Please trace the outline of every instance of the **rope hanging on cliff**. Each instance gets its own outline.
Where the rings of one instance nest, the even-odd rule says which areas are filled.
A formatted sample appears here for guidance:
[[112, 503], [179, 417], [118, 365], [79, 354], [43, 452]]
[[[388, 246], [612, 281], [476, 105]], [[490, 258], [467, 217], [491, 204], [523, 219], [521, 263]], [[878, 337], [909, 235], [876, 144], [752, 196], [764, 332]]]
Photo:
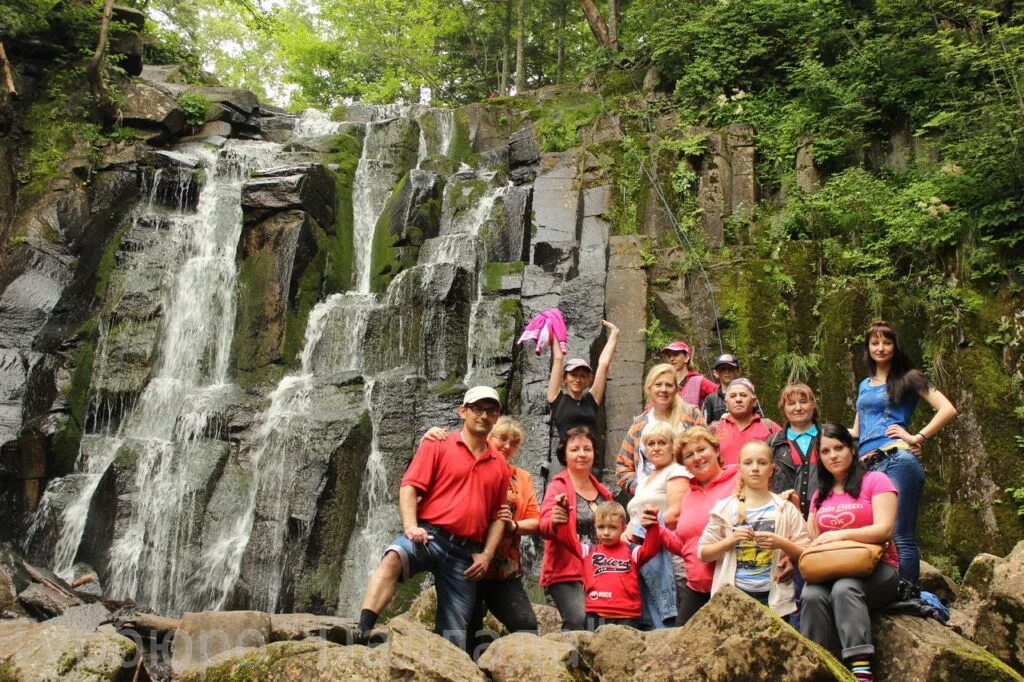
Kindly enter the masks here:
[[[641, 159], [640, 167], [654, 189], [681, 243], [685, 244], [690, 250], [706, 285], [715, 324], [715, 331], [719, 347], [719, 352], [724, 353], [717, 302], [708, 273], [688, 236], [680, 226], [660, 186], [656, 170], [648, 169], [647, 165]], [[595, 67], [592, 73], [598, 98], [602, 113], [607, 120], [611, 121], [620, 137], [626, 137], [624, 132], [616, 119], [611, 116], [601, 91], [601, 84]], [[643, 97], [642, 89], [638, 87], [632, 73], [626, 72], [633, 87], [639, 96]], [[703, 344], [699, 344], [705, 365], [712, 366]], [[692, 308], [694, 301], [694, 296], [692, 290], [689, 294]], [[611, 58], [615, 56], [605, 46], [604, 49]], [[645, 116], [649, 133], [651, 128], [649, 119]]]

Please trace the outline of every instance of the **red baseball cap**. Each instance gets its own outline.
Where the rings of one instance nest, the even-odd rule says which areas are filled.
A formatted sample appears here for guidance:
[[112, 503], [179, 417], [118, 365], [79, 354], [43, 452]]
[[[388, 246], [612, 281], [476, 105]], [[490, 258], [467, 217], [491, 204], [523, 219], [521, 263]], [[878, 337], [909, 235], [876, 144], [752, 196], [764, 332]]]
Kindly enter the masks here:
[[678, 340], [670, 343], [661, 349], [660, 353], [675, 352], [684, 352], [688, 355], [693, 355], [689, 345], [683, 341]]

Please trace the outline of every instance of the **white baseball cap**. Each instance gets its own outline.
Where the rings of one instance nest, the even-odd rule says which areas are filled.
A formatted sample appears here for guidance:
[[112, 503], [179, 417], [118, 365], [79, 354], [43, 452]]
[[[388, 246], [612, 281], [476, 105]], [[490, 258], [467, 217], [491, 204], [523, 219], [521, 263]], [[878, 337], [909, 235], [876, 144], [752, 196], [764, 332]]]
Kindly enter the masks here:
[[501, 405], [499, 396], [495, 389], [488, 386], [476, 386], [471, 388], [465, 393], [462, 405], [469, 405], [479, 401], [489, 399], [494, 401]]

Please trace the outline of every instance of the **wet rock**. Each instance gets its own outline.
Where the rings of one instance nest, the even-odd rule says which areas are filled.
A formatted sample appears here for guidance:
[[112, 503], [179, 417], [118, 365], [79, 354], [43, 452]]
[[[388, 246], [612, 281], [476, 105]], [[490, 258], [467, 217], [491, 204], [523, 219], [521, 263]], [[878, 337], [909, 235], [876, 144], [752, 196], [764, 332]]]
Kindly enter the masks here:
[[534, 184], [532, 209], [535, 230], [532, 240], [531, 262], [542, 267], [545, 271], [567, 276], [574, 267], [578, 233], [579, 203], [575, 184], [577, 175], [572, 152], [543, 154], [540, 172]]
[[328, 234], [334, 234], [335, 186], [333, 178], [322, 164], [311, 163], [270, 169], [258, 172], [242, 188], [242, 203], [246, 223], [258, 222], [273, 212], [288, 209], [300, 209], [311, 215]]
[[281, 641], [294, 641], [310, 639], [317, 639], [333, 643], [349, 645], [357, 641], [358, 631], [355, 623], [340, 618], [302, 613], [296, 614], [271, 614], [271, 627], [270, 640], [274, 642]]
[[218, 136], [223, 138], [227, 138], [231, 136], [232, 132], [231, 124], [225, 121], [210, 121], [203, 125], [194, 137], [201, 138]]
[[111, 622], [112, 618], [108, 609], [102, 603], [93, 603], [69, 607], [62, 615], [46, 622], [50, 625], [59, 626], [70, 630], [92, 632], [105, 623]]
[[40, 583], [33, 582], [18, 594], [18, 600], [25, 609], [43, 618], [49, 618], [62, 615], [74, 606], [80, 605], [81, 601], [74, 597], [59, 591], [50, 588]]
[[153, 169], [148, 180], [153, 198], [163, 204], [179, 210], [196, 207], [203, 182], [203, 169], [198, 159], [192, 155], [172, 150], [159, 150], [144, 156], [142, 160], [144, 165]]
[[494, 682], [546, 682], [550, 680], [572, 682], [591, 679], [589, 670], [581, 654], [570, 644], [525, 633], [513, 633], [492, 643], [478, 661], [479, 668], [487, 673]]
[[141, 128], [158, 129], [173, 136], [183, 130], [185, 125], [185, 114], [172, 97], [152, 85], [139, 81], [131, 81], [123, 86], [120, 107], [123, 125]]
[[35, 244], [29, 243], [22, 246], [9, 261], [0, 280], [0, 287], [4, 287], [0, 299], [0, 348], [29, 349], [49, 319], [51, 314], [72, 279], [74, 267], [74, 258], [50, 244]]
[[536, 131], [536, 123], [531, 122], [511, 134], [509, 138], [509, 154], [508, 159], [509, 167], [513, 169], [523, 166], [536, 164], [539, 160], [541, 155], [541, 150]]
[[[0, 623], [0, 670], [5, 679], [30, 681], [41, 680], [95, 681], [128, 682], [136, 672], [138, 649], [131, 640], [120, 635], [78, 631], [46, 623], [30, 624], [16, 623]], [[147, 675], [137, 679], [148, 679]]]
[[253, 611], [232, 611], [226, 612], [185, 613], [174, 635], [172, 653], [172, 667], [175, 678], [195, 671], [208, 664], [212, 658], [234, 649], [248, 649], [262, 647], [270, 641], [271, 631], [271, 620], [269, 614]]
[[480, 153], [506, 147], [510, 136], [513, 131], [513, 122], [518, 120], [516, 111], [508, 108], [492, 106], [481, 103], [475, 103], [464, 107], [460, 111], [468, 122], [470, 139], [473, 152]]
[[[667, 679], [737, 680], [741, 679], [832, 680], [852, 680], [852, 676], [842, 664], [821, 647], [803, 638], [784, 621], [735, 588], [726, 586], [683, 627], [654, 631], [645, 634], [646, 646], [642, 664], [632, 679], [638, 681], [662, 682]], [[688, 656], [678, 656], [684, 650]]]
[[398, 187], [383, 211], [377, 230], [385, 229], [392, 240], [392, 246], [419, 246], [427, 239], [437, 237], [440, 226], [440, 206], [445, 184], [444, 178], [436, 173], [412, 168], [405, 182]]
[[32, 242], [61, 244], [73, 249], [82, 238], [90, 210], [89, 205], [89, 197], [83, 187], [75, 186], [68, 189], [49, 192], [38, 199], [31, 208], [21, 213], [23, 234]]
[[243, 228], [238, 252], [239, 278], [244, 285], [240, 292], [233, 344], [238, 368], [249, 371], [283, 360], [288, 308], [299, 293], [299, 282], [305, 266], [317, 251], [313, 222], [306, 212], [297, 209], [272, 214], [259, 223], [247, 223]]
[[933, 619], [910, 616], [883, 616], [874, 620], [872, 635], [875, 643], [876, 677], [880, 682], [910, 680], [952, 682], [962, 680], [1010, 681], [1022, 679], [1013, 670], [986, 650], [961, 636]]
[[160, 327], [160, 319], [142, 322], [130, 319], [109, 329], [106, 338], [106, 359], [108, 371], [93, 377], [92, 389], [108, 396], [124, 395], [130, 396], [139, 394], [148, 382], [153, 366]]

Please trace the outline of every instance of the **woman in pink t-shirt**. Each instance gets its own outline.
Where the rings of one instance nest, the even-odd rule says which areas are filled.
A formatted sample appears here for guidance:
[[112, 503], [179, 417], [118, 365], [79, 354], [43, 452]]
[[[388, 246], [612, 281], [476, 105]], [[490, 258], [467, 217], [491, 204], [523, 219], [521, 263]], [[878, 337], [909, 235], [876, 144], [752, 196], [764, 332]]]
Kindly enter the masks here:
[[818, 467], [819, 488], [812, 496], [808, 523], [813, 546], [843, 540], [886, 545], [885, 553], [873, 572], [865, 578], [842, 578], [831, 583], [805, 585], [802, 595], [800, 630], [804, 636], [841, 655], [859, 682], [872, 679], [871, 664], [874, 648], [872, 640], [870, 611], [884, 607], [896, 600], [899, 581], [897, 553], [892, 541], [897, 505], [897, 490], [885, 474], [866, 470], [863, 464], [854, 454], [853, 438], [844, 426], [828, 424], [822, 427]]

